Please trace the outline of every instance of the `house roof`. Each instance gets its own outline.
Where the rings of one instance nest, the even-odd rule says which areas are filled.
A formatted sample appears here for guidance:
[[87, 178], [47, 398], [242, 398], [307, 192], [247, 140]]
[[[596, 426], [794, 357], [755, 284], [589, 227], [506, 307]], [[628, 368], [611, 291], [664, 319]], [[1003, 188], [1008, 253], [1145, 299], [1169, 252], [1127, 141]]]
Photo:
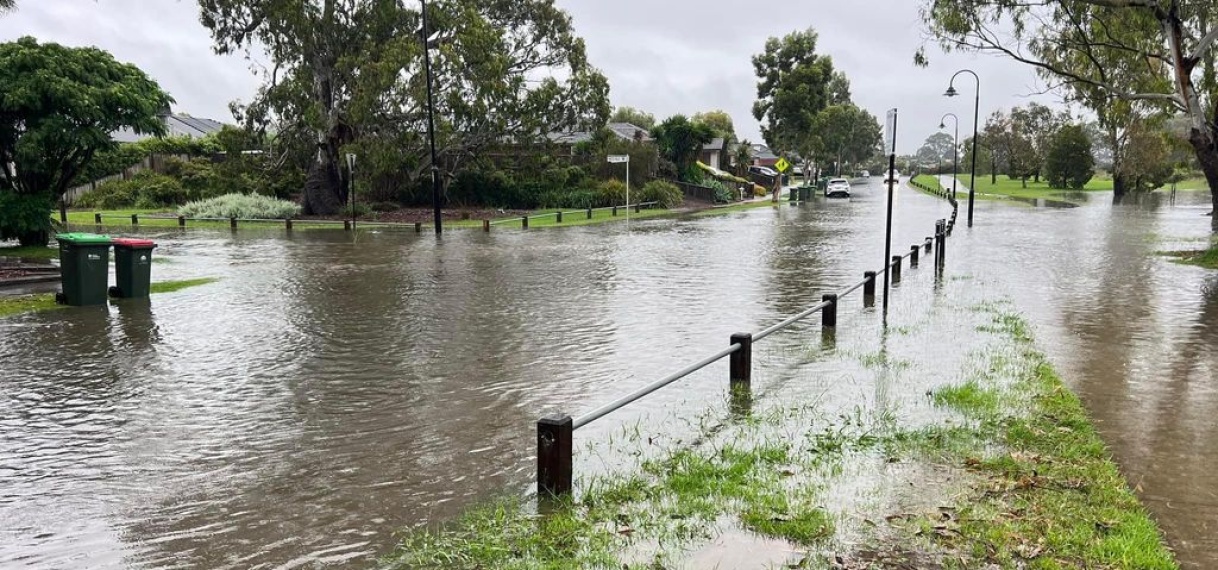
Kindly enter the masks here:
[[[610, 123], [605, 127], [622, 140], [631, 141], [638, 140], [642, 142], [649, 142], [653, 140], [647, 130], [629, 123]], [[551, 133], [546, 136], [551, 142], [561, 144], [576, 144], [591, 141], [595, 133], [590, 131], [567, 132]]]
[[703, 145], [703, 150], [711, 151], [718, 150], [723, 150], [725, 147], [725, 142], [724, 138], [719, 137], [714, 139], [710, 142]]
[[752, 157], [759, 160], [768, 160], [772, 159], [776, 160], [779, 157], [771, 151], [766, 145], [758, 144], [754, 144], [752, 147]]
[[[179, 137], [200, 138], [218, 132], [224, 128], [225, 124], [211, 119], [193, 117], [185, 114], [171, 114], [163, 117], [167, 129], [166, 136], [173, 137]], [[129, 129], [122, 129], [112, 133], [112, 139], [121, 143], [130, 143], [152, 138], [151, 135], [135, 133]]]

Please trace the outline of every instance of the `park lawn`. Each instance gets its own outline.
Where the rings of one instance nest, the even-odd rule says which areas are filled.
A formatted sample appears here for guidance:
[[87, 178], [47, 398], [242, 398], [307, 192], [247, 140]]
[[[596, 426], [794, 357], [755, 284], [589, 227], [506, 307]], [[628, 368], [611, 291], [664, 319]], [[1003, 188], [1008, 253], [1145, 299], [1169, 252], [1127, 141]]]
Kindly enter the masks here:
[[[1205, 191], [1209, 190], [1207, 181], [1202, 177], [1194, 177], [1179, 182], [1176, 186], [1177, 191]], [[1161, 191], [1170, 191], [1171, 185], [1169, 184], [1159, 189]]]
[[[976, 178], [976, 193], [981, 194], [1014, 198], [1049, 198], [1076, 203], [1080, 201], [1069, 196], [1076, 191], [1050, 188], [1044, 180], [1038, 183], [1028, 179], [1026, 189], [1019, 179], [1012, 179], [1006, 176], [999, 176], [995, 184], [989, 175]], [[1113, 187], [1112, 179], [1104, 177], [1094, 177], [1081, 191], [1111, 191]], [[958, 175], [959, 182], [966, 187], [969, 182], [969, 175]]]
[[938, 176], [927, 174], [922, 174], [915, 176], [914, 181], [934, 189], [943, 190], [940, 182]]
[[[27, 295], [8, 297], [0, 297], [0, 319], [20, 314], [31, 312], [55, 310], [68, 307], [56, 303], [53, 292], [45, 294]], [[150, 285], [150, 294], [156, 294], [169, 293], [216, 282], [217, 278], [196, 278], [197, 279], [167, 281], [154, 283]]]

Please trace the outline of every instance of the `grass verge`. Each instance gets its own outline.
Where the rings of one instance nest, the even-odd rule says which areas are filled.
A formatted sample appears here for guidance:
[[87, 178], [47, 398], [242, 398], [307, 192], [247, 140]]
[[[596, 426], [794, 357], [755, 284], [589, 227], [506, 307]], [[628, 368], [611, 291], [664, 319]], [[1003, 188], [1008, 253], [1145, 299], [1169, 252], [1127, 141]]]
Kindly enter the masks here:
[[[10, 298], [0, 297], [0, 319], [24, 313], [62, 309], [66, 306], [55, 303], [54, 294], [39, 294], [18, 296]], [[209, 284], [219, 280], [216, 278], [197, 278], [199, 279], [167, 281], [150, 284], [150, 293], [155, 294], [170, 293], [193, 287]]]
[[[623, 473], [593, 480], [579, 495], [540, 515], [519, 497], [475, 509], [443, 528], [415, 529], [384, 562], [390, 568], [668, 568], [681, 566], [688, 554], [739, 530], [782, 541], [795, 556], [779, 568], [982, 568], [1174, 570], [1177, 566], [1152, 519], [1128, 487], [1088, 419], [1081, 403], [1066, 387], [1034, 344], [1027, 323], [998, 304], [974, 307], [981, 320], [977, 331], [994, 341], [965, 362], [960, 372], [967, 380], [932, 391], [929, 400], [945, 416], [939, 421], [917, 427], [899, 426], [893, 414], [871, 415], [857, 407], [853, 414], [826, 414], [810, 405], [765, 410], [703, 426], [695, 444], [677, 445]], [[897, 464], [914, 475], [874, 491], [880, 495], [919, 493], [923, 504], [938, 505], [929, 512], [834, 512], [825, 506], [838, 488], [855, 486], [860, 473], [886, 470]], [[863, 519], [866, 539], [845, 545], [833, 543], [842, 526]], [[932, 489], [920, 479], [920, 473], [961, 473], [952, 489]], [[636, 428], [630, 445], [645, 446]]]
[[0, 248], [0, 257], [7, 257], [29, 259], [44, 260], [57, 259], [59, 252], [58, 248], [49, 246], [37, 247], [39, 246], [6, 246]]
[[1210, 269], [1218, 269], [1218, 246], [1213, 246], [1204, 250], [1191, 250], [1169, 251], [1160, 252], [1160, 254], [1170, 257], [1174, 261], [1181, 264], [1198, 266]]
[[[975, 181], [976, 186], [975, 191], [978, 196], [982, 195], [1003, 196], [1011, 198], [1040, 199], [1053, 199], [1073, 203], [1083, 202], [1087, 198], [1078, 196], [1080, 192], [1087, 192], [1110, 191], [1114, 188], [1111, 178], [1096, 177], [1089, 181], [1081, 191], [1051, 189], [1043, 179], [1040, 183], [1028, 180], [1025, 187], [1022, 181], [1005, 176], [998, 176], [995, 182], [990, 176], [978, 176]], [[956, 176], [962, 185], [967, 185], [970, 177], [966, 174]]]
[[784, 196], [782, 201], [776, 203], [768, 198], [722, 206], [718, 206], [696, 211], [689, 216], [696, 218], [722, 215], [745, 211], [768, 206], [773, 207], [779, 206], [788, 200]]

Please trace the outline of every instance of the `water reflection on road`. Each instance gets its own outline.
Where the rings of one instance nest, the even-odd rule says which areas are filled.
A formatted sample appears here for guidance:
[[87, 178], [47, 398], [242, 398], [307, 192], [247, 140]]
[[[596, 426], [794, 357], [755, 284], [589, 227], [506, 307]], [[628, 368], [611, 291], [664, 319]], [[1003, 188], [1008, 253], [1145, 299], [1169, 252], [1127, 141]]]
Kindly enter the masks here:
[[[236, 568], [363, 564], [389, 549], [399, 528], [441, 521], [489, 495], [526, 490], [532, 476], [533, 421], [548, 411], [582, 412], [725, 345], [731, 333], [763, 328], [820, 300], [820, 295], [852, 283], [882, 262], [883, 201], [880, 186], [856, 187], [854, 199], [768, 207], [709, 218], [647, 221], [600, 227], [450, 232], [441, 239], [409, 233], [360, 233], [356, 241], [343, 232], [160, 234], [161, 252], [176, 261], [156, 268], [158, 279], [217, 276], [221, 282], [107, 310], [67, 310], [0, 321], [0, 566], [121, 568], [128, 567]], [[1170, 264], [1152, 253], [1206, 234], [1202, 199], [1171, 207], [1150, 204], [1113, 209], [1101, 198], [1067, 211], [978, 202], [976, 228], [957, 230], [949, 269], [1016, 301], [1038, 326], [1043, 346], [1088, 403], [1128, 473], [1190, 561], [1213, 562], [1218, 456], [1218, 388], [1213, 381], [1217, 285], [1203, 270]], [[713, 369], [577, 432], [581, 444], [596, 444], [622, 425], [658, 414], [691, 415], [722, 400], [725, 370]], [[941, 199], [901, 192], [894, 254], [920, 242], [950, 209]], [[786, 397], [801, 390], [772, 362], [758, 363]], [[879, 406], [900, 387], [875, 386], [870, 399]], [[774, 345], [805, 342], [775, 336]]]

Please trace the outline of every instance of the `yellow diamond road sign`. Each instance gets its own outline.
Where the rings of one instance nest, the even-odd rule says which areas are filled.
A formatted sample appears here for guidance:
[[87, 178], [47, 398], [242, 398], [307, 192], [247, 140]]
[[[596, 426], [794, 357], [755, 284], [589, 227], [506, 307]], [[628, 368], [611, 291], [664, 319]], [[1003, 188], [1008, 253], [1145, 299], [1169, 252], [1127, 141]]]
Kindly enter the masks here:
[[791, 164], [784, 158], [779, 158], [775, 165], [776, 169], [780, 172], [785, 173], [789, 168], [790, 170]]

